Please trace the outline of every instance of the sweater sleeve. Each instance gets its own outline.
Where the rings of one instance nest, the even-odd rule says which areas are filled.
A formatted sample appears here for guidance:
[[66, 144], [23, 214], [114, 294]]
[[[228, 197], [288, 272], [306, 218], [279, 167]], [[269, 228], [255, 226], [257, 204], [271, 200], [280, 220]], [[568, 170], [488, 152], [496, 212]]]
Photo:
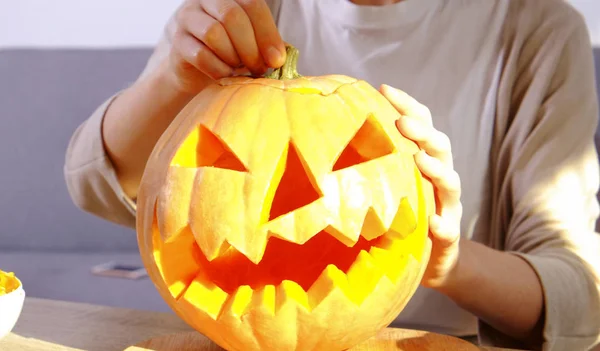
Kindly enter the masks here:
[[[128, 197], [123, 190], [117, 177], [112, 163], [105, 149], [102, 133], [102, 125], [104, 117], [110, 105], [121, 93], [117, 92], [101, 104], [86, 121], [81, 124], [72, 135], [66, 151], [64, 170], [64, 175], [68, 191], [74, 204], [82, 210], [109, 221], [131, 228], [135, 228], [135, 221], [136, 205], [135, 200]], [[175, 24], [172, 16], [165, 27], [164, 32], [142, 72], [140, 78], [145, 76], [154, 70], [168, 55], [172, 36], [175, 30]]]
[[[64, 169], [64, 175], [68, 191], [74, 204], [82, 210], [112, 222], [135, 229], [136, 201], [128, 197], [122, 189], [111, 161], [105, 149], [102, 134], [102, 123], [107, 110], [114, 99], [119, 98], [119, 91], [101, 104], [86, 121], [79, 126], [72, 136], [67, 148]], [[171, 45], [171, 41], [176, 30], [175, 13], [166, 24], [164, 32], [139, 78], [149, 75], [161, 62], [168, 57]], [[277, 20], [282, 0], [265, 0], [273, 16]]]
[[[598, 120], [598, 106], [594, 77], [593, 57], [587, 29], [580, 16], [573, 11], [561, 15], [560, 24], [537, 31], [527, 40], [519, 52], [511, 91], [507, 111], [499, 114], [507, 121], [497, 122], [495, 134], [499, 141], [493, 156], [492, 173], [494, 193], [495, 219], [490, 230], [499, 230], [497, 248], [519, 256], [529, 263], [536, 273], [542, 285], [544, 298], [543, 350], [586, 350], [597, 342], [600, 329], [600, 297], [599, 290], [600, 248], [599, 235], [594, 230], [599, 211], [596, 195], [600, 180], [598, 157], [594, 142], [594, 136]], [[480, 336], [483, 343], [507, 347], [522, 347], [484, 323], [480, 321]], [[541, 34], [541, 30], [552, 30], [551, 34]]]

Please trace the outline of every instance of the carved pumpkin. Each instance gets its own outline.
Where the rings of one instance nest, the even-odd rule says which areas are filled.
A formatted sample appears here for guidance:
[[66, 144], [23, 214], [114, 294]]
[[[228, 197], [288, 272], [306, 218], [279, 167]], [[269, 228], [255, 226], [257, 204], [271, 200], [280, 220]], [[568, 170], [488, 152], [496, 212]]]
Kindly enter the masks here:
[[420, 283], [430, 252], [427, 219], [434, 206], [432, 187], [416, 168], [413, 157], [418, 146], [400, 135], [393, 123], [400, 115], [381, 94], [366, 82], [345, 76], [300, 77], [294, 70], [298, 52], [291, 48], [285, 66], [267, 78], [240, 77], [223, 79], [200, 93], [181, 112], [159, 141], [148, 162], [139, 192], [137, 229], [140, 252], [150, 276], [163, 298], [180, 317], [194, 328], [227, 350], [343, 350], [362, 342], [388, 325], [400, 313]]

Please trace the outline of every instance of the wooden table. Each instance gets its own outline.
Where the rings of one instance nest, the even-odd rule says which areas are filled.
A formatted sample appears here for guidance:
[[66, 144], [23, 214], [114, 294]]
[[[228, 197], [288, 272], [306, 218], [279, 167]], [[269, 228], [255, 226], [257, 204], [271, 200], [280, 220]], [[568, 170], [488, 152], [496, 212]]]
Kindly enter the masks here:
[[[0, 350], [21, 351], [68, 351], [77, 350], [100, 351], [121, 351], [144, 340], [158, 336], [182, 332], [189, 332], [193, 330], [173, 314], [127, 309], [34, 298], [26, 298], [22, 314], [12, 333], [0, 341]], [[498, 351], [502, 349], [482, 347], [478, 350], [493, 351]]]

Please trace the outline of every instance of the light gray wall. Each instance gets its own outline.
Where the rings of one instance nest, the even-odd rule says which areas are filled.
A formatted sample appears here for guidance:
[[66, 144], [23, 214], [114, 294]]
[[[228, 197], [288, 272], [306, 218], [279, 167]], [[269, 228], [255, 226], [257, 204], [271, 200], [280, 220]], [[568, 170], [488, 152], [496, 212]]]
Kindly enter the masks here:
[[[174, 10], [181, 4], [183, 0], [51, 0], [19, 0], [15, 1], [3, 0], [0, 6], [0, 47], [75, 47], [81, 48], [94, 47], [142, 47], [154, 45], [161, 32], [164, 23]], [[600, 46], [600, 0], [566, 0], [584, 15], [594, 43]]]
[[0, 48], [7, 47], [82, 48], [148, 47], [154, 45], [162, 32], [163, 25], [183, 0], [51, 0], [0, 0]]
[[591, 36], [592, 42], [596, 47], [600, 47], [600, 0], [568, 0], [584, 17], [586, 21]]

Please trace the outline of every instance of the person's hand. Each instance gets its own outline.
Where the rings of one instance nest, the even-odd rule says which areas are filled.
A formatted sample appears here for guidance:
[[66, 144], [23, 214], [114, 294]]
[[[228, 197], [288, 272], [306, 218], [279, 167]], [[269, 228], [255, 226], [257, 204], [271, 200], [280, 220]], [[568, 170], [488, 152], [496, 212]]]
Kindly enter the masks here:
[[262, 0], [186, 0], [176, 13], [176, 30], [173, 36], [167, 69], [178, 86], [185, 91], [194, 93], [214, 80], [234, 75], [241, 71], [248, 71], [254, 75], [263, 75], [269, 67], [278, 69], [285, 61], [285, 47], [267, 4]]
[[399, 112], [402, 116], [397, 120], [396, 125], [400, 133], [417, 144], [421, 150], [415, 156], [415, 161], [420, 171], [433, 183], [436, 200], [436, 213], [431, 216], [429, 221], [432, 250], [429, 262], [422, 281], [423, 286], [434, 288], [442, 288], [451, 279], [457, 265], [459, 255], [460, 223], [462, 215], [462, 205], [460, 201], [461, 188], [460, 177], [453, 167], [453, 160], [449, 138], [444, 134], [433, 127], [431, 115], [429, 109], [404, 92], [384, 84], [379, 90]]

